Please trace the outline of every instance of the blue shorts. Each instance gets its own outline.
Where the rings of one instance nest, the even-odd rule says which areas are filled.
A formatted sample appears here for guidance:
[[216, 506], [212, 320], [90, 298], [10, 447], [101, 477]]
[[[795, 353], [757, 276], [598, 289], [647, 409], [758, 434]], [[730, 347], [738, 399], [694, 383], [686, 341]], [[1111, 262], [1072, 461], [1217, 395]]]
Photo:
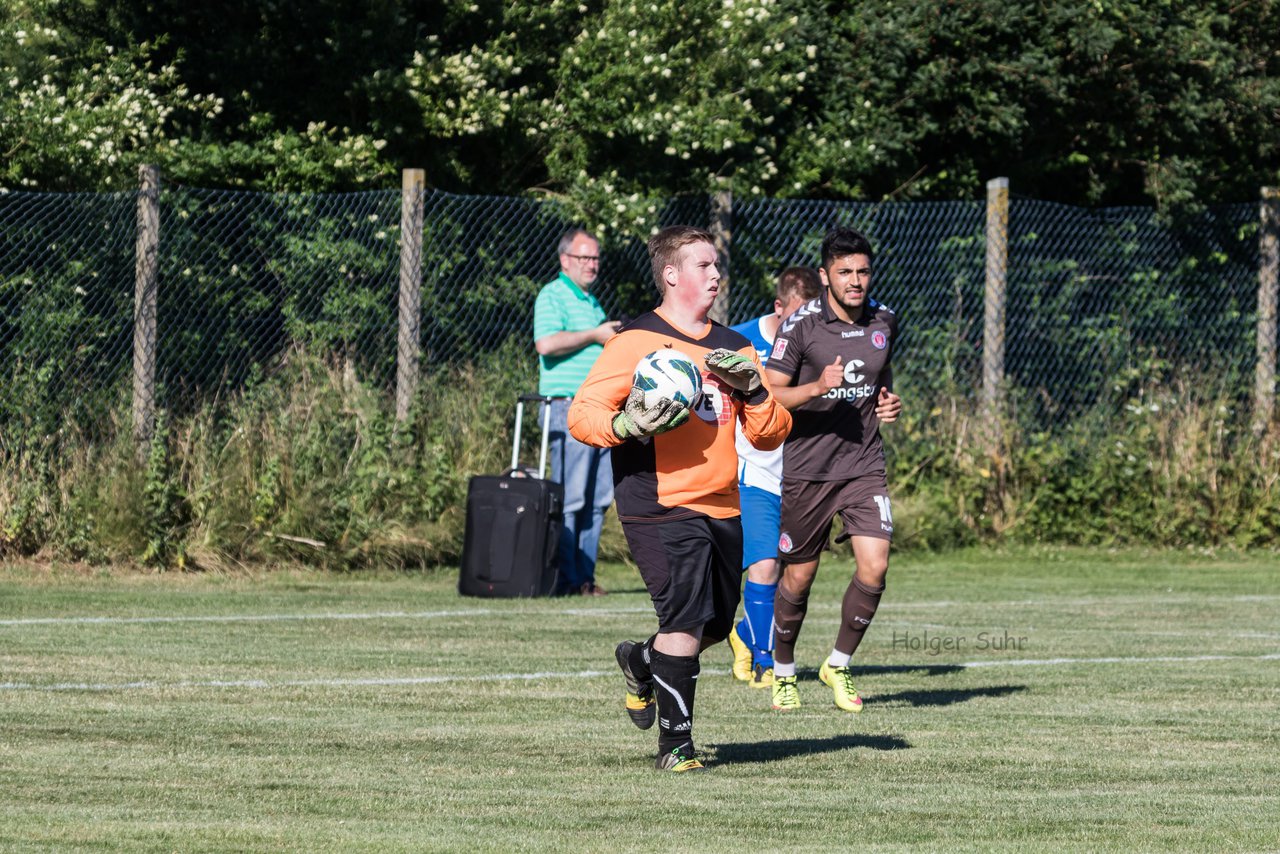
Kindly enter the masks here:
[[744, 538], [743, 569], [761, 560], [777, 558], [781, 518], [781, 496], [757, 487], [739, 485], [739, 496]]

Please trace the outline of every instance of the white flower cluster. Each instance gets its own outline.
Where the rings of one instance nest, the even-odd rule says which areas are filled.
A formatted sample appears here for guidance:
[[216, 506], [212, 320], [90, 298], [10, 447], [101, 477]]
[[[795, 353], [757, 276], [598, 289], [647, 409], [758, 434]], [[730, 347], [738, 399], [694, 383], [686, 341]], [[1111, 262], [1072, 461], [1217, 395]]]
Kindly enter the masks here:
[[[168, 64], [153, 71], [149, 62], [150, 46], [145, 43], [127, 51], [104, 49], [99, 61], [89, 65], [62, 57], [58, 31], [50, 28], [17, 29], [0, 32], [0, 49], [6, 42], [28, 49], [15, 55], [21, 64], [0, 66], [0, 78], [8, 81], [8, 88], [0, 91], [0, 148], [11, 154], [7, 163], [0, 166], [0, 184], [15, 179], [20, 186], [33, 187], [39, 183], [30, 176], [46, 172], [80, 172], [92, 181], [116, 172], [128, 161], [175, 141], [166, 139], [166, 128], [172, 116], [179, 110], [212, 119], [223, 110], [222, 98], [191, 93], [179, 83], [175, 67]], [[57, 169], [41, 169], [43, 163], [58, 163]]]
[[507, 121], [515, 103], [529, 96], [528, 86], [513, 87], [511, 81], [520, 76], [523, 70], [512, 55], [475, 46], [465, 53], [437, 56], [416, 52], [406, 75], [412, 91], [416, 92], [423, 107], [426, 127], [437, 133], [468, 136], [503, 126]]
[[[735, 191], [757, 195], [792, 186], [792, 176], [782, 174], [780, 151], [787, 141], [774, 127], [776, 115], [784, 113], [818, 72], [816, 46], [807, 42], [796, 18], [782, 13], [779, 0], [662, 0], [646, 4], [625, 0], [589, 10], [569, 0], [553, 0], [538, 6], [505, 6], [502, 30], [480, 44], [454, 54], [441, 51], [438, 41], [427, 39], [405, 71], [410, 90], [421, 107], [427, 132], [448, 137], [476, 136], [504, 129], [520, 134], [545, 163], [552, 185], [603, 232], [648, 233], [655, 219], [646, 192], [659, 192], [644, 169], [661, 169], [674, 177], [670, 183], [696, 192], [715, 185], [716, 175], [730, 175]], [[543, 32], [564, 32], [547, 53]]]
[[569, 208], [572, 219], [592, 223], [591, 229], [604, 240], [613, 235], [633, 234], [647, 234], [655, 230], [658, 210], [658, 199], [638, 191], [630, 191], [622, 186], [618, 170], [614, 169], [602, 176], [591, 175], [583, 169], [576, 174], [575, 192], [564, 200]]
[[354, 133], [347, 127], [332, 127], [324, 122], [310, 122], [303, 132], [286, 131], [277, 133], [269, 144], [276, 155], [266, 182], [284, 189], [290, 188], [318, 172], [331, 175], [340, 175], [345, 182], [358, 185], [379, 183], [392, 174], [395, 170], [378, 155], [386, 147], [386, 141]]

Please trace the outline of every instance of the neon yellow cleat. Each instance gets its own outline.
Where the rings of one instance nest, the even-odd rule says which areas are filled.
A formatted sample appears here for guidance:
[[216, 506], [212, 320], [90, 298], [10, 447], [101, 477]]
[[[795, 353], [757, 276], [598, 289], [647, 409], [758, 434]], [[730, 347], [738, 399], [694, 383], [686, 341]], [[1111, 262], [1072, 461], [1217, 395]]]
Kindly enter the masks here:
[[692, 744], [686, 744], [658, 756], [655, 766], [657, 770], [679, 773], [693, 771], [706, 771], [705, 767], [696, 756]]
[[734, 677], [740, 681], [749, 682], [752, 678], [752, 654], [751, 650], [738, 634], [736, 626], [730, 630], [728, 641], [732, 650], [734, 658], [732, 668]]
[[648, 729], [652, 727], [656, 719], [656, 700], [652, 692], [644, 696], [626, 692], [624, 704], [629, 717], [636, 726], [641, 729]]
[[751, 688], [763, 688], [770, 687], [774, 682], [774, 672], [772, 667], [766, 667], [760, 664], [755, 664], [752, 669], [752, 678], [750, 684]]
[[822, 682], [832, 688], [835, 705], [843, 710], [856, 713], [861, 712], [863, 703], [853, 684], [851, 673], [848, 667], [833, 667], [825, 660], [819, 671], [819, 676]]
[[656, 720], [656, 699], [652, 683], [641, 683], [631, 670], [629, 663], [629, 657], [635, 642], [624, 641], [615, 648], [615, 657], [624, 675], [627, 688], [624, 704], [627, 713], [634, 725], [641, 729], [650, 729]]
[[779, 711], [791, 711], [801, 708], [796, 676], [791, 676], [775, 677], [772, 686], [772, 709]]

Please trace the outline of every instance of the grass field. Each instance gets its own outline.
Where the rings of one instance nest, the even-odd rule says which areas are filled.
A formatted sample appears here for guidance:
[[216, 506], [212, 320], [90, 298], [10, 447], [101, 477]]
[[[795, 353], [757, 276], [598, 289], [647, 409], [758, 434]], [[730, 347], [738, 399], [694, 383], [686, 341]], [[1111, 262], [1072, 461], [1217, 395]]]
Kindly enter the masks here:
[[855, 661], [867, 709], [857, 717], [836, 710], [815, 672], [834, 635], [848, 561], [824, 564], [799, 646], [803, 709], [786, 717], [770, 712], [767, 696], [732, 681], [726, 645], [704, 654], [695, 735], [711, 766], [703, 775], [661, 775], [651, 769], [656, 734], [634, 730], [623, 713], [613, 645], [652, 631], [652, 611], [636, 575], [622, 566], [605, 566], [601, 580], [613, 593], [597, 600], [461, 600], [449, 575], [363, 577], [281, 572], [256, 577], [93, 574], [9, 566], [0, 579], [0, 850], [475, 850], [684, 851], [1280, 849], [1280, 558], [1096, 551], [971, 552], [895, 559], [883, 605]]

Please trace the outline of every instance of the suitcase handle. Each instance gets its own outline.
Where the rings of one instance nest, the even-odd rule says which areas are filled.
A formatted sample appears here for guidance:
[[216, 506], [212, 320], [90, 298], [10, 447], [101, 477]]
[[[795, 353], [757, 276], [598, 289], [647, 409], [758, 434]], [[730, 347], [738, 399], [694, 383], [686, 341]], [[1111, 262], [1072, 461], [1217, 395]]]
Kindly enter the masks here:
[[519, 446], [523, 423], [524, 403], [539, 403], [540, 416], [539, 421], [542, 427], [542, 436], [538, 471], [539, 477], [545, 480], [549, 441], [548, 418], [549, 414], [548, 407], [553, 398], [546, 396], [530, 393], [520, 394], [517, 399], [516, 418], [514, 432], [511, 465], [506, 474], [513, 474], [521, 470], [519, 463]]

